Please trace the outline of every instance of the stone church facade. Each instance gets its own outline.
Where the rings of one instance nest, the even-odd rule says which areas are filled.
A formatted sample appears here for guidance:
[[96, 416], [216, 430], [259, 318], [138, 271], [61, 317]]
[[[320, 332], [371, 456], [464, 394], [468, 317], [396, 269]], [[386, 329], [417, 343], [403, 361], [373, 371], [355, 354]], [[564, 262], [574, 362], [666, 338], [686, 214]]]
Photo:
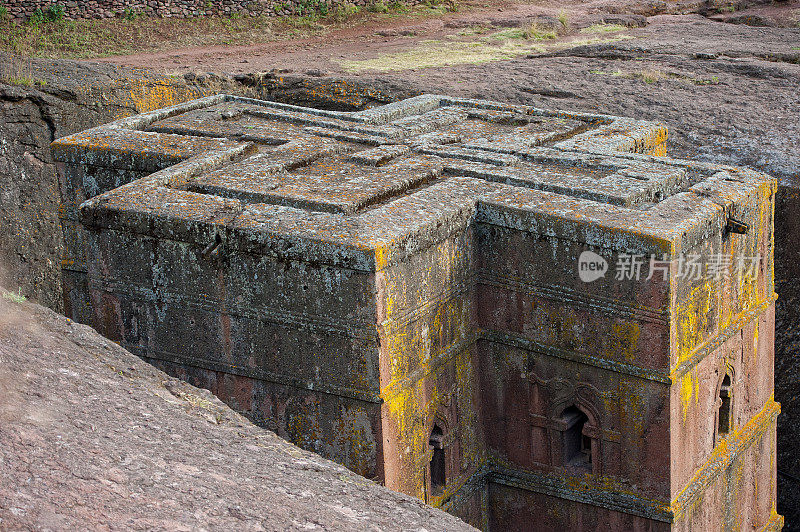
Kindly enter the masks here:
[[781, 407], [773, 400], [773, 221], [775, 180], [756, 171], [666, 158], [666, 129], [659, 124], [603, 115], [547, 111], [526, 106], [425, 95], [351, 114], [227, 96], [212, 97], [125, 119], [56, 141], [51, 148], [60, 166], [67, 256], [64, 262], [65, 300], [70, 313], [164, 370], [212, 391], [238, 410], [304, 448], [313, 450], [393, 489], [416, 496], [485, 530], [779, 530], [783, 520], [775, 511], [775, 421]]

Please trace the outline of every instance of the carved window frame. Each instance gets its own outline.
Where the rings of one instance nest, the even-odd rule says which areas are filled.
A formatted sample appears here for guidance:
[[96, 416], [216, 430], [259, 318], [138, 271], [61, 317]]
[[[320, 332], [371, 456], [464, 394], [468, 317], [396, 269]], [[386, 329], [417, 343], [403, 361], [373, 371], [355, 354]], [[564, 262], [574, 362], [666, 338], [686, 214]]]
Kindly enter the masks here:
[[[579, 397], [575, 397], [561, 401], [551, 410], [549, 430], [550, 434], [551, 456], [553, 467], [581, 473], [602, 474], [602, 430], [599, 424], [599, 415], [595, 408], [587, 401]], [[575, 466], [566, 463], [564, 455], [564, 440], [565, 434], [569, 427], [563, 419], [563, 413], [571, 407], [576, 407], [586, 418], [581, 432], [582, 436], [590, 438], [591, 452], [591, 460], [589, 468]]]
[[[457, 472], [453, 466], [453, 462], [455, 446], [455, 438], [452, 433], [451, 426], [447, 419], [444, 415], [437, 414], [426, 427], [426, 438], [425, 442], [426, 448], [425, 457], [425, 484], [426, 500], [437, 497], [442, 496], [446, 491], [449, 481], [455, 477]], [[435, 452], [435, 448], [430, 443], [434, 427], [438, 427], [442, 432], [440, 444], [440, 448], [443, 454], [444, 470], [444, 484], [434, 489], [431, 467]]]
[[[715, 389], [714, 415], [713, 434], [713, 446], [715, 446], [730, 435], [734, 430], [735, 383], [735, 372], [732, 366], [726, 363], [721, 369], [719, 379]], [[721, 415], [725, 412], [727, 419], [725, 425], [725, 430], [721, 430], [722, 426], [722, 422]], [[726, 379], [728, 379], [728, 385], [724, 384]]]

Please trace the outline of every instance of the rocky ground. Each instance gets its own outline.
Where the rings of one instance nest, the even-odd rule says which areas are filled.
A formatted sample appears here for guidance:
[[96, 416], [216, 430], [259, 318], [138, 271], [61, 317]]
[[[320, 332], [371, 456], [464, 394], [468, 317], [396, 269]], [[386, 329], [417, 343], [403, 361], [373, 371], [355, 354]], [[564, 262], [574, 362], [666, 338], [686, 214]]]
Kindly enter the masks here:
[[[257, 46], [176, 50], [168, 53], [116, 56], [102, 61], [120, 65], [146, 67], [169, 74], [203, 71], [236, 73], [274, 70], [316, 77], [341, 78], [391, 88], [398, 93], [410, 91], [434, 92], [536, 104], [543, 107], [593, 110], [663, 121], [671, 127], [670, 153], [758, 167], [784, 180], [800, 180], [800, 2], [783, 2], [737, 11], [713, 10], [712, 18], [695, 13], [641, 15], [668, 11], [656, 2], [639, 2], [628, 5], [591, 1], [572, 4], [568, 2], [493, 3], [491, 9], [475, 7], [464, 14], [456, 13], [440, 18], [378, 26], [365, 25], [297, 41], [279, 41]], [[517, 35], [532, 24], [561, 32], [557, 39], [525, 39]], [[662, 3], [679, 12], [698, 11], [697, 3]], [[768, 26], [725, 23], [720, 19], [749, 20], [747, 16]], [[569, 27], [561, 31], [560, 17]]]
[[474, 529], [455, 518], [414, 498], [390, 491], [331, 462], [289, 444], [271, 432], [254, 426], [209, 393], [171, 378], [94, 332], [36, 304], [15, 302], [0, 296], [0, 530], [296, 530], [465, 531]]

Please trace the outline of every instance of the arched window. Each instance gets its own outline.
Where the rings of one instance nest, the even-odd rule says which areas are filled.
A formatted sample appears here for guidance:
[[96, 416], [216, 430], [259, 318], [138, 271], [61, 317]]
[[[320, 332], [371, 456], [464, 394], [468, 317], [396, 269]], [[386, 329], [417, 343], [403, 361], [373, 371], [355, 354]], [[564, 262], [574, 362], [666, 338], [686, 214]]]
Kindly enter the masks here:
[[434, 425], [429, 440], [429, 444], [433, 451], [430, 463], [430, 473], [431, 485], [433, 494], [437, 494], [442, 492], [446, 481], [445, 452], [443, 446], [443, 431], [438, 425]]
[[584, 434], [584, 428], [589, 420], [585, 413], [575, 406], [571, 406], [563, 411], [561, 418], [564, 428], [562, 435], [562, 457], [564, 465], [579, 468], [591, 473], [592, 469], [592, 447], [593, 441], [591, 437]]
[[731, 378], [727, 373], [723, 380], [720, 388], [719, 397], [720, 403], [718, 415], [718, 435], [724, 437], [729, 433], [731, 426], [731, 407], [732, 399]]

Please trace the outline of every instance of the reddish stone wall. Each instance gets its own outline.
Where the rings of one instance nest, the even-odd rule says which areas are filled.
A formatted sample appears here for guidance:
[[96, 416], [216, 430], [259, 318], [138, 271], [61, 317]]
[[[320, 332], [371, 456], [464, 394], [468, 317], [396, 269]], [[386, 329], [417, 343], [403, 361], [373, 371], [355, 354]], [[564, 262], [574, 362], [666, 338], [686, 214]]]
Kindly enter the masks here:
[[[593, 478], [610, 477], [625, 479], [626, 486], [615, 487], [630, 496], [667, 499], [669, 495], [669, 387], [663, 376], [655, 377], [669, 357], [669, 327], [664, 317], [644, 309], [661, 309], [667, 305], [666, 283], [656, 275], [652, 282], [617, 281], [611, 276], [586, 285], [572, 273], [585, 246], [567, 239], [539, 238], [537, 234], [488, 225], [480, 225], [481, 272], [476, 305], [480, 327], [486, 332], [478, 346], [485, 434], [489, 448], [515, 467], [546, 473], [564, 473], [560, 420], [563, 411], [574, 404], [587, 414], [593, 431]], [[644, 253], [648, 243], [631, 238], [625, 245]], [[616, 263], [616, 250], [594, 248], [612, 264]], [[567, 471], [568, 475], [582, 476], [581, 471]], [[580, 489], [592, 490], [590, 482]]]
[[[778, 523], [774, 506], [776, 453], [774, 437], [775, 421], [780, 409], [773, 399], [774, 329], [773, 236], [774, 188], [764, 187], [739, 198], [732, 207], [734, 217], [750, 225], [747, 234], [723, 233], [712, 234], [699, 245], [687, 248], [686, 253], [698, 255], [706, 263], [714, 254], [732, 258], [761, 256], [761, 260], [751, 273], [718, 278], [676, 279], [676, 296], [678, 302], [674, 316], [672, 376], [676, 384], [672, 390], [671, 436], [673, 452], [682, 459], [672, 461], [672, 507], [677, 530], [687, 530], [700, 526], [711, 529], [763, 528]], [[720, 428], [720, 417], [726, 401], [730, 401], [729, 423]], [[706, 507], [722, 508], [712, 515]], [[727, 392], [722, 392], [723, 382], [728, 382]]]
[[[520, 489], [492, 482], [489, 486], [489, 504], [493, 526], [492, 530], [511, 531], [534, 530], [544, 532], [580, 531], [585, 532], [627, 531], [636, 532], [666, 532], [671, 530], [670, 524], [651, 520], [641, 517], [611, 510], [598, 506]], [[713, 530], [701, 526], [698, 530]]]
[[[201, 387], [207, 388], [300, 446], [337, 461], [370, 478], [384, 479], [383, 464], [379, 462], [381, 434], [378, 370], [368, 355], [376, 352], [376, 340], [359, 327], [375, 309], [373, 276], [353, 270], [301, 262], [273, 263], [247, 253], [230, 254], [226, 259], [227, 272], [224, 276], [215, 261], [203, 257], [201, 247], [168, 239], [156, 239], [141, 235], [114, 232], [92, 235], [90, 275], [120, 258], [125, 266], [115, 271], [114, 282], [124, 282], [137, 287], [135, 294], [113, 296], [99, 292], [100, 286], [93, 284], [93, 308], [101, 309], [105, 318], [94, 325], [106, 337], [122, 342], [139, 355]], [[330, 322], [298, 325], [310, 312], [338, 317]], [[224, 298], [253, 302], [248, 309], [225, 309]], [[188, 352], [203, 360], [203, 369], [184, 363]], [[137, 257], [150, 257], [160, 265], [142, 270]], [[296, 322], [292, 324], [270, 319], [277, 309]], [[237, 281], [241, 279], [260, 279], [258, 286]], [[172, 266], [181, 263], [180, 272]], [[294, 278], [297, 283], [284, 284]]]
[[720, 438], [717, 434], [720, 386], [727, 370], [732, 377], [732, 435], [740, 431], [765, 408], [770, 409], [773, 403], [772, 390], [772, 377], [773, 357], [768, 348], [774, 340], [774, 306], [770, 305], [762, 315], [758, 316], [707, 356], [692, 370], [692, 390], [677, 388], [673, 389], [672, 400], [675, 405], [672, 415], [672, 444], [675, 451], [684, 460], [673, 462], [673, 489], [675, 496], [693, 477], [697, 469], [706, 466], [715, 445], [719, 443]]
[[685, 513], [678, 515], [673, 530], [680, 532], [689, 532], [697, 530], [757, 530], [770, 532], [780, 530], [784, 519], [776, 513], [775, 503], [776, 493], [775, 467], [776, 463], [776, 448], [775, 415], [763, 420], [769, 424], [758, 431], [756, 426], [747, 427], [744, 445], [737, 449], [732, 460], [727, 460], [722, 456], [716, 456], [718, 468], [714, 477], [707, 480], [699, 497], [686, 507]]
[[[407, 493], [412, 493], [432, 504], [448, 499], [476, 470], [483, 458], [474, 361], [474, 338], [472, 326], [473, 231], [465, 219], [447, 238], [397, 264], [391, 265], [376, 273], [378, 299], [386, 303], [379, 306], [377, 318], [381, 349], [381, 385], [384, 402], [384, 455], [388, 487]], [[434, 424], [444, 432], [445, 473], [447, 488], [440, 493], [431, 488], [429, 466], [433, 452], [428, 444]]]

